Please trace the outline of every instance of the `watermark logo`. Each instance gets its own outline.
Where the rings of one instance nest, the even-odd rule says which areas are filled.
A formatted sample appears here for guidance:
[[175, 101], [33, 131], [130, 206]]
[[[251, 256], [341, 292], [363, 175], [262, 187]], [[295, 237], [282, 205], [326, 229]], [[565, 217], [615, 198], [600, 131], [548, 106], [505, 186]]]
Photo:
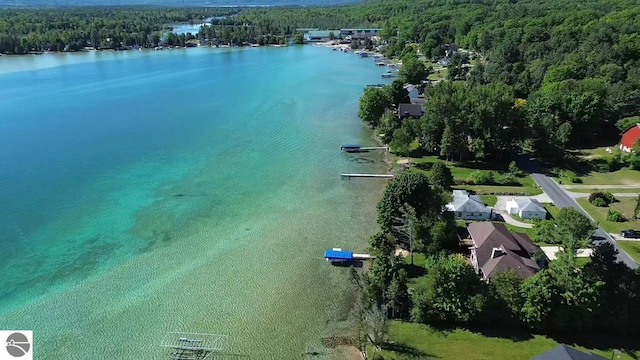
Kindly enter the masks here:
[[0, 347], [0, 360], [32, 360], [33, 356], [32, 354], [33, 350], [32, 331], [0, 331], [0, 339], [4, 339], [4, 346]]

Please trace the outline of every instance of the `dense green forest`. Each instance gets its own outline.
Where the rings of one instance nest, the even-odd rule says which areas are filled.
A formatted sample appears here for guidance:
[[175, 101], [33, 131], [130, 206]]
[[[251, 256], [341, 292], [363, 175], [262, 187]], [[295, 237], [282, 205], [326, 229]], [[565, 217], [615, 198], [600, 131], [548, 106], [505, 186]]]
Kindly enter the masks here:
[[11, 54], [20, 54], [36, 51], [75, 51], [87, 46], [116, 49], [122, 46], [147, 46], [158, 43], [168, 24], [186, 22], [199, 23], [208, 18], [230, 15], [238, 11], [233, 9], [197, 9], [193, 8], [177, 9], [155, 9], [131, 7], [120, 8], [116, 7], [80, 7], [76, 8], [28, 8], [22, 9], [0, 8], [0, 53]]

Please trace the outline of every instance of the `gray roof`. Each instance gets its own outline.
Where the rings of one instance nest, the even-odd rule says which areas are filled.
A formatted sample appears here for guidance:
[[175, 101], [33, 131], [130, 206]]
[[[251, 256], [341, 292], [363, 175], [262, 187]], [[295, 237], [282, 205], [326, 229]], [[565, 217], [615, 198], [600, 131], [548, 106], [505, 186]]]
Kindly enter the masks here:
[[515, 198], [517, 199], [513, 199], [513, 200], [517, 205], [520, 210], [524, 212], [532, 212], [530, 211], [537, 212], [545, 212], [546, 214], [546, 209], [537, 201], [539, 200], [528, 198]]
[[596, 354], [591, 353], [587, 353], [576, 350], [564, 344], [560, 344], [552, 349], [546, 352], [536, 356], [531, 359], [534, 360], [606, 360], [606, 358]]
[[[476, 249], [476, 255], [478, 264], [487, 279], [495, 273], [510, 270], [515, 270], [516, 274], [521, 278], [528, 278], [541, 269], [531, 256], [537, 248], [526, 234], [520, 233], [510, 233], [507, 229], [504, 224], [488, 222], [477, 222], [468, 225], [468, 231], [474, 241]], [[493, 257], [494, 249], [500, 249], [500, 255]]]
[[484, 205], [484, 204], [478, 195], [470, 195], [464, 190], [453, 190], [453, 195], [452, 202], [447, 205], [450, 211], [479, 212], [491, 212], [491, 209]]
[[406, 113], [410, 116], [417, 117], [421, 117], [423, 113], [422, 105], [418, 104], [399, 104], [398, 109], [398, 116], [403, 117]]

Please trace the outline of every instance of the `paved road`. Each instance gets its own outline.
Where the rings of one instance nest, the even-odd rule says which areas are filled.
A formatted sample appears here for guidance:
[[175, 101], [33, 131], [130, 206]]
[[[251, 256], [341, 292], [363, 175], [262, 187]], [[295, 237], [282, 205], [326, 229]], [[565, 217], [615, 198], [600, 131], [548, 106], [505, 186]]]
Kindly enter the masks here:
[[[591, 217], [587, 212], [582, 209], [576, 201], [568, 195], [566, 191], [562, 188], [551, 178], [541, 173], [531, 173], [531, 176], [538, 185], [553, 201], [558, 208], [568, 207], [572, 207]], [[598, 227], [593, 237], [605, 238], [604, 239], [609, 242], [617, 249], [619, 253], [617, 257], [619, 261], [623, 262], [631, 268], [634, 269], [640, 266], [637, 262], [636, 262], [618, 246], [614, 239], [606, 232], [602, 228]]]

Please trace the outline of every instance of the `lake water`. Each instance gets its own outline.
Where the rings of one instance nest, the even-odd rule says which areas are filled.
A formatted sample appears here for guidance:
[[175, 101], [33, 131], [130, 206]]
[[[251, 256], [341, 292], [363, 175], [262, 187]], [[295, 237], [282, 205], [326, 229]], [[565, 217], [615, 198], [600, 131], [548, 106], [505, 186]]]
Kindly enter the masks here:
[[340, 143], [373, 143], [357, 117], [357, 100], [366, 84], [380, 82], [380, 71], [371, 60], [310, 45], [285, 48], [207, 49], [178, 49], [166, 51], [100, 52], [0, 58], [0, 254], [0, 329], [33, 329], [36, 359], [163, 359], [160, 342], [167, 332], [176, 330], [229, 335], [227, 353], [254, 359], [299, 359], [314, 351], [324, 355], [316, 358], [340, 357], [320, 346], [322, 337], [348, 333], [350, 308], [353, 301], [348, 269], [330, 267], [322, 257], [324, 249], [335, 246], [365, 251], [368, 236], [375, 232], [375, 204], [380, 197], [384, 180], [340, 180], [339, 173], [385, 171], [380, 154], [344, 154], [339, 151]]

